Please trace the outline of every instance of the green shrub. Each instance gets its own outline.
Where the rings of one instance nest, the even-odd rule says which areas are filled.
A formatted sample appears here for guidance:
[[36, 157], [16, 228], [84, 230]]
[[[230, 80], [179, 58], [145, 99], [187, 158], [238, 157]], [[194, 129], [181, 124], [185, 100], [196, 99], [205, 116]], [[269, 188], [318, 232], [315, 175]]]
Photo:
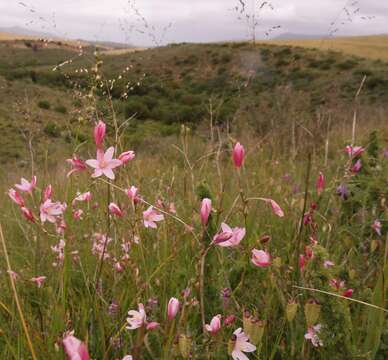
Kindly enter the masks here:
[[341, 70], [348, 70], [352, 69], [356, 66], [358, 65], [358, 61], [350, 59], [348, 60], [347, 60], [338, 64], [337, 67]]
[[49, 102], [50, 101], [44, 100], [40, 100], [42, 101], [39, 101], [37, 105], [38, 105], [39, 108], [47, 110], [51, 108], [51, 106]]
[[220, 63], [226, 64], [230, 62], [231, 62], [232, 58], [232, 55], [227, 53], [224, 53], [221, 57], [220, 61], [222, 62]]
[[125, 105], [124, 112], [126, 118], [129, 118], [135, 114], [137, 119], [144, 120], [150, 118], [150, 111], [148, 107], [140, 97], [133, 97], [129, 99]]
[[63, 114], [67, 114], [67, 109], [66, 107], [62, 105], [59, 105], [55, 107], [54, 110], [59, 113]]
[[49, 136], [52, 137], [56, 138], [60, 137], [60, 130], [58, 126], [53, 122], [49, 121], [51, 122], [46, 123], [48, 124], [44, 127], [44, 133]]

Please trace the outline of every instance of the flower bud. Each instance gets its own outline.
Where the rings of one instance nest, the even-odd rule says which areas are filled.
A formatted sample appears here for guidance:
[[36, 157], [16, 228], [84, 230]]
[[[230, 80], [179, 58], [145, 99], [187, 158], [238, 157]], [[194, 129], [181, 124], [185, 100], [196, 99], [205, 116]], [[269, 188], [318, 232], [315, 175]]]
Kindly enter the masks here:
[[99, 148], [102, 146], [105, 136], [106, 132], [106, 126], [104, 122], [100, 120], [96, 125], [94, 129], [94, 138], [96, 146]]
[[208, 222], [209, 217], [211, 212], [212, 207], [212, 203], [210, 199], [206, 198], [205, 197], [202, 201], [201, 209], [200, 212], [201, 222], [203, 226], [206, 226]]
[[167, 311], [168, 318], [170, 321], [174, 319], [177, 314], [179, 310], [180, 304], [179, 300], [173, 297], [169, 300]]
[[242, 165], [244, 161], [245, 155], [245, 150], [243, 146], [238, 142], [237, 142], [234, 147], [233, 150], [233, 159], [235, 167], [239, 169]]

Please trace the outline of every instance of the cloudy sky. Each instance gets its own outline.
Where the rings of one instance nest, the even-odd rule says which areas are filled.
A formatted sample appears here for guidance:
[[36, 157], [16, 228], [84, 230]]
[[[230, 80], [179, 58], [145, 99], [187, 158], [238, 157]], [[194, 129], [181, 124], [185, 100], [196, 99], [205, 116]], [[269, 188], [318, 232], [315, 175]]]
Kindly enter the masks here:
[[[199, 42], [243, 39], [248, 37], [248, 27], [244, 21], [238, 19], [238, 13], [232, 9], [240, 4], [240, 0], [137, 0], [135, 8], [125, 0], [0, 0], [0, 28], [18, 26], [32, 30], [47, 32], [60, 37], [81, 38], [92, 40], [106, 40], [131, 43], [138, 45], [150, 45], [154, 43], [193, 41]], [[246, 10], [250, 13], [256, 2], [256, 15], [258, 19], [257, 38], [265, 38], [269, 28], [282, 26], [269, 32], [271, 37], [285, 33], [328, 35], [333, 30], [337, 35], [388, 34], [388, 0], [271, 0], [259, 11], [260, 4], [265, 0], [241, 0], [247, 4]]]

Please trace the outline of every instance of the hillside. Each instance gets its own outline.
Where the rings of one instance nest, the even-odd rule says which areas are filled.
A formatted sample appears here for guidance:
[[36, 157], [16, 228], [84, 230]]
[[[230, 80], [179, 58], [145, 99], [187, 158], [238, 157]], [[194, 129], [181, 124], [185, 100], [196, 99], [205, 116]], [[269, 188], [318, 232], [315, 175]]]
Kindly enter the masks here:
[[388, 35], [378, 35], [374, 36], [344, 37], [313, 39], [278, 39], [267, 42], [276, 45], [297, 46], [301, 47], [314, 48], [321, 50], [326, 50], [339, 51], [346, 54], [369, 58], [376, 60], [381, 60], [388, 61]]
[[[243, 43], [193, 45], [183, 44], [114, 55], [100, 54], [99, 61], [98, 79], [93, 76], [94, 52], [93, 47], [86, 47], [81, 55], [72, 48], [60, 44], [56, 47], [32, 49], [31, 45], [20, 42], [17, 47], [4, 41], [0, 46], [0, 125], [4, 135], [0, 140], [0, 159], [2, 163], [24, 165], [31, 155], [26, 140], [31, 139], [36, 157], [42, 159], [68, 144], [69, 149], [84, 142], [90, 135], [87, 130], [95, 115], [88, 110], [89, 92], [94, 87], [98, 100], [97, 105], [102, 117], [109, 113], [108, 109], [113, 106], [119, 123], [125, 123], [127, 128], [122, 139], [135, 148], [161, 136], [170, 136], [178, 133], [182, 123], [200, 131], [203, 124], [208, 124], [211, 117], [214, 123], [237, 127], [243, 123], [262, 136], [275, 129], [288, 141], [290, 116], [295, 113], [301, 126], [317, 132], [317, 136], [323, 136], [316, 125], [317, 113], [322, 117], [334, 117], [333, 123], [340, 124], [351, 119], [355, 95], [363, 78], [367, 77], [359, 99], [363, 124], [384, 121], [388, 100], [388, 64], [383, 61], [345, 55], [337, 52], [267, 44], [255, 45]], [[108, 91], [112, 95], [112, 105], [101, 96]], [[133, 117], [130, 122], [124, 122]]]

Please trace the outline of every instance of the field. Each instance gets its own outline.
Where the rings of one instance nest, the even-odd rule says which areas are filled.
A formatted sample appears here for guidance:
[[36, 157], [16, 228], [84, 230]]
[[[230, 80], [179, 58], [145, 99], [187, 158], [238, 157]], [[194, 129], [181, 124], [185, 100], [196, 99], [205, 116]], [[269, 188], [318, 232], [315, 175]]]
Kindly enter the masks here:
[[351, 55], [379, 60], [388, 61], [388, 35], [381, 35], [379, 36], [341, 37], [331, 38], [326, 38], [314, 40], [277, 40], [268, 42], [277, 45], [296, 46], [326, 50], [339, 51]]
[[108, 55], [87, 46], [80, 52], [63, 47], [34, 49], [33, 43], [15, 47], [0, 41], [0, 147], [1, 174], [0, 256], [0, 359], [221, 359], [384, 359], [388, 357], [387, 285], [388, 271], [388, 129], [387, 125], [388, 62], [360, 55], [283, 45], [238, 43], [214, 44], [179, 44]]

